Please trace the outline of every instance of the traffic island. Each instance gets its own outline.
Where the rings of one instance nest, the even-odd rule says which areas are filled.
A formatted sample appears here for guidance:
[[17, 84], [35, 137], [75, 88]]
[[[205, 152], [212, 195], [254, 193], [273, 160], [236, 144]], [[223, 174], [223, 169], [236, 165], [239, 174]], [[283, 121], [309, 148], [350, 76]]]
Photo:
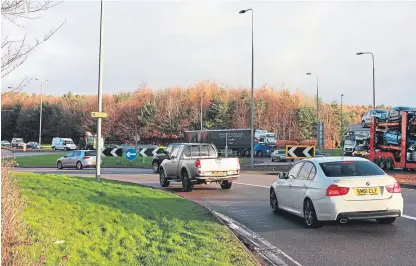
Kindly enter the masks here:
[[98, 182], [91, 178], [77, 178], [60, 175], [44, 175], [29, 173], [15, 173], [20, 185], [26, 207], [22, 216], [29, 240], [27, 244], [19, 247], [19, 255], [31, 258], [35, 264], [41, 261], [51, 265], [201, 265], [256, 265], [255, 261], [246, 251], [244, 247], [226, 227], [218, 222], [209, 211], [195, 203], [170, 193], [129, 183], [106, 180]]
[[[19, 167], [32, 168], [57, 168], [57, 159], [63, 156], [64, 152], [60, 153], [38, 155], [34, 156], [20, 156], [15, 158], [16, 161]], [[107, 156], [102, 158], [102, 167], [105, 168], [151, 168], [152, 157], [145, 157], [143, 161], [143, 157], [139, 157], [133, 161], [129, 161], [124, 157], [111, 157]]]

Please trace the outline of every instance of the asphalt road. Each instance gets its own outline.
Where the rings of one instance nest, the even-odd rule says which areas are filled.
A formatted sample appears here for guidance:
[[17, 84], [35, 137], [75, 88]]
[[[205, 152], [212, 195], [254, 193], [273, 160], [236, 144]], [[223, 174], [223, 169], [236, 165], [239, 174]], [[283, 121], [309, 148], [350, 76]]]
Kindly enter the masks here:
[[[263, 237], [302, 265], [320, 265], [324, 266], [343, 265], [415, 265], [416, 244], [416, 190], [401, 189], [405, 202], [404, 211], [405, 217], [398, 218], [393, 225], [380, 225], [373, 221], [355, 221], [344, 225], [333, 223], [327, 223], [320, 229], [305, 229], [302, 219], [293, 216], [288, 214], [276, 215], [271, 212], [269, 205], [269, 187], [276, 177], [271, 175], [243, 173], [239, 181], [234, 183], [231, 190], [222, 190], [218, 184], [196, 186], [193, 192], [187, 193], [182, 192], [180, 183], [173, 184], [165, 190], [174, 192], [204, 205], [228, 216], [243, 224]], [[113, 179], [144, 184], [160, 188], [157, 175], [146, 169], [102, 169], [102, 178]], [[94, 176], [94, 169], [78, 171], [74, 170], [38, 169], [19, 169], [19, 171], [25, 171], [47, 173], [60, 173], [81, 176]]]
[[50, 154], [58, 154], [63, 153], [58, 151], [42, 152], [30, 151], [22, 152], [24, 151], [13, 152], [9, 150], [1, 149], [1, 156], [4, 157], [15, 157], [28, 156], [32, 156]]

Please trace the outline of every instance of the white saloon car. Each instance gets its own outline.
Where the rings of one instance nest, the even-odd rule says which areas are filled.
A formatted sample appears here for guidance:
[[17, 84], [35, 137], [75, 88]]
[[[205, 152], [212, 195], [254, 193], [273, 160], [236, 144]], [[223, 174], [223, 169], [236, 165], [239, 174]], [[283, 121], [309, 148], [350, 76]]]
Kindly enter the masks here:
[[375, 219], [381, 224], [390, 224], [403, 214], [403, 200], [399, 183], [392, 177], [388, 175], [372, 162], [364, 158], [346, 157], [322, 157], [303, 160], [297, 163], [286, 173], [279, 173], [279, 179], [272, 184], [270, 190], [270, 204], [273, 212], [277, 213], [283, 210], [304, 218], [307, 227], [318, 227], [321, 221], [339, 221], [346, 224], [350, 220]]

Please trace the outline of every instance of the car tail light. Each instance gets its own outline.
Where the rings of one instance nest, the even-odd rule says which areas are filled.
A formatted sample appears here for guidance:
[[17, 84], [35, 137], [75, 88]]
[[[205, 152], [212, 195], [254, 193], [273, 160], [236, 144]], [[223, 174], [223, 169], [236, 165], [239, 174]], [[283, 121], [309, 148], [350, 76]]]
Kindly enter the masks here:
[[338, 185], [334, 184], [332, 185], [331, 185], [327, 188], [326, 193], [327, 196], [340, 196], [348, 194], [349, 190], [349, 188], [347, 187], [339, 187]]
[[201, 163], [199, 159], [198, 158], [195, 162], [195, 166], [198, 168], [202, 167], [201, 166]]
[[237, 157], [238, 161], [238, 165], [240, 168], [240, 159], [238, 158]]
[[386, 188], [389, 193], [401, 193], [401, 188], [399, 183], [397, 182], [391, 185], [387, 185]]
[[83, 159], [90, 159], [90, 157], [88, 156], [84, 156]]

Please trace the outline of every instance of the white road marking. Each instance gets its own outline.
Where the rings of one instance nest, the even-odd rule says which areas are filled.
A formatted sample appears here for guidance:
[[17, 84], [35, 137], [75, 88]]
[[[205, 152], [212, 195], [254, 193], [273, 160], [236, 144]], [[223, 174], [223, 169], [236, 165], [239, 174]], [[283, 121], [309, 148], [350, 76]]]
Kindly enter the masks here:
[[266, 188], [270, 188], [270, 186], [266, 186], [251, 184], [236, 182], [232, 182], [235, 184], [243, 185], [250, 186], [259, 187]]
[[414, 217], [406, 215], [402, 215], [401, 217], [408, 219], [415, 220], [416, 222], [416, 217]]

